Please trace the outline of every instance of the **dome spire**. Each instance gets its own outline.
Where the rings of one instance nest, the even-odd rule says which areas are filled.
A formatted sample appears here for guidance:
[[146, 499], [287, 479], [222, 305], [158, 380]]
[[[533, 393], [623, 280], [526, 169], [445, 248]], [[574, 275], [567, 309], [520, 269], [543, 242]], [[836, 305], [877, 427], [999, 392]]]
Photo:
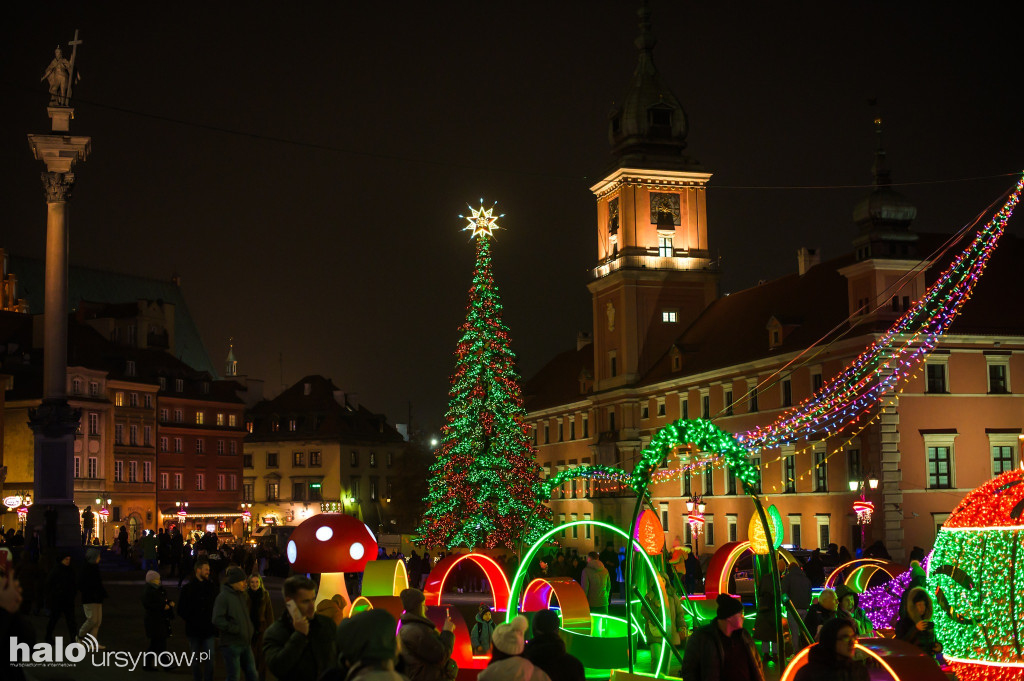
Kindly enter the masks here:
[[609, 138], [616, 163], [620, 166], [690, 169], [699, 167], [699, 161], [683, 156], [688, 128], [686, 114], [677, 98], [663, 82], [654, 62], [653, 52], [656, 42], [652, 28], [649, 0], [642, 0], [637, 12], [639, 32], [634, 42], [638, 52], [637, 62], [628, 88], [620, 106], [615, 106], [609, 117]]
[[876, 130], [877, 145], [874, 162], [872, 168], [873, 179], [875, 187], [887, 187], [891, 185], [891, 179], [890, 170], [886, 153], [883, 143], [883, 135], [882, 120], [880, 116], [876, 116], [874, 123]]

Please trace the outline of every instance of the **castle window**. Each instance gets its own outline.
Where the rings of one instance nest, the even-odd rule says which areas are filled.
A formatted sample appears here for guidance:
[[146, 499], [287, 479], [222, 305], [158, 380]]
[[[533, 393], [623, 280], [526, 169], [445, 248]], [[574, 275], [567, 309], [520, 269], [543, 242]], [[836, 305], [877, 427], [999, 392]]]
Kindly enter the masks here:
[[677, 320], [677, 311], [673, 310], [662, 310], [662, 321], [665, 323], [675, 323]]
[[608, 229], [609, 235], [616, 235], [619, 228], [619, 199], [616, 198], [609, 201], [608, 206], [609, 213], [608, 222]]
[[661, 257], [673, 257], [673, 238], [670, 236], [659, 236], [658, 243], [658, 255]]
[[672, 123], [672, 110], [668, 108], [658, 107], [649, 110], [649, 122], [652, 127], [666, 128], [670, 128]]

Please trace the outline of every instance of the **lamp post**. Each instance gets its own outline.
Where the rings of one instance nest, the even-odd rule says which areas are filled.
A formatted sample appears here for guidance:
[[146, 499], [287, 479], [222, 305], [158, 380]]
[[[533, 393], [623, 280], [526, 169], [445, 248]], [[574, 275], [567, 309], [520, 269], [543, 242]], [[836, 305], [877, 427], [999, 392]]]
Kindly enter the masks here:
[[695, 544], [694, 555], [699, 557], [699, 540], [700, 536], [703, 532], [705, 522], [704, 517], [704, 513], [706, 506], [700, 494], [689, 498], [686, 503], [687, 513], [688, 511], [687, 521], [691, 529]]
[[177, 511], [178, 521], [182, 529], [182, 535], [184, 535], [185, 523], [189, 502], [185, 500], [179, 500], [177, 503], [178, 510]]
[[108, 498], [105, 501], [101, 498], [96, 498], [95, 501], [98, 508], [97, 513], [99, 522], [98, 523], [98, 535], [102, 545], [106, 545], [105, 537], [104, 524], [109, 518], [110, 512], [109, 507], [112, 503], [112, 499]]
[[865, 544], [866, 540], [866, 526], [871, 523], [874, 506], [873, 502], [866, 499], [866, 495], [867, 489], [876, 490], [880, 481], [872, 475], [860, 480], [849, 480], [849, 488], [851, 492], [855, 492], [860, 491], [860, 500], [854, 501], [853, 506], [861, 532], [861, 542], [860, 547], [862, 554], [866, 548]]
[[250, 532], [250, 526], [252, 519], [252, 513], [251, 509], [254, 504], [247, 502], [242, 502], [240, 505], [242, 512], [242, 518], [243, 542], [247, 544]]

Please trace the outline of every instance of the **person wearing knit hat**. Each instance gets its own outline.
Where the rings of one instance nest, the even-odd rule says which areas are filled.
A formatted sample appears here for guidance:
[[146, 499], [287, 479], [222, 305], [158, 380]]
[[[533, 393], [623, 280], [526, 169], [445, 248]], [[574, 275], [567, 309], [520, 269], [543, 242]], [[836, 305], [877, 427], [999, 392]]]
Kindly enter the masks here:
[[154, 655], [145, 655], [143, 659], [143, 668], [153, 672], [156, 668], [156, 660], [160, 654], [166, 650], [166, 641], [170, 634], [171, 620], [174, 616], [174, 602], [170, 601], [165, 590], [161, 585], [160, 573], [151, 570], [146, 573], [146, 584], [142, 598], [142, 604], [145, 611], [144, 622], [145, 635], [150, 639], [150, 645], [146, 652]]
[[479, 681], [550, 681], [548, 674], [522, 655], [525, 645], [525, 633], [529, 626], [528, 620], [523, 615], [518, 615], [511, 622], [499, 624], [495, 629], [492, 638], [492, 658], [488, 665], [478, 676]]
[[247, 681], [255, 681], [259, 678], [251, 643], [255, 631], [251, 617], [247, 592], [247, 581], [245, 573], [240, 567], [232, 566], [226, 570], [225, 580], [214, 602], [212, 621], [219, 631], [221, 648], [224, 658], [228, 681], [237, 681], [240, 671], [244, 673]]
[[424, 594], [419, 589], [407, 588], [400, 593], [404, 611], [400, 619], [399, 637], [401, 642], [401, 658], [404, 664], [404, 672], [411, 681], [453, 681], [458, 673], [458, 666], [451, 657], [455, 641], [455, 626], [451, 619], [447, 617], [440, 634], [432, 621], [427, 616]]
[[696, 629], [687, 640], [683, 660], [681, 676], [688, 681], [709, 681], [723, 679], [742, 678], [754, 681], [765, 681], [761, 659], [756, 650], [752, 637], [744, 628], [744, 616], [743, 605], [738, 599], [726, 594], [719, 594], [716, 599], [717, 615], [711, 622]]
[[480, 604], [476, 617], [476, 622], [471, 631], [471, 639], [473, 655], [484, 655], [489, 652], [495, 625], [490, 607], [486, 604]]
[[543, 609], [533, 615], [532, 626], [534, 637], [526, 643], [522, 656], [551, 677], [560, 681], [585, 681], [584, 668], [580, 660], [568, 653], [564, 642], [558, 633], [561, 623], [558, 613], [549, 609]]

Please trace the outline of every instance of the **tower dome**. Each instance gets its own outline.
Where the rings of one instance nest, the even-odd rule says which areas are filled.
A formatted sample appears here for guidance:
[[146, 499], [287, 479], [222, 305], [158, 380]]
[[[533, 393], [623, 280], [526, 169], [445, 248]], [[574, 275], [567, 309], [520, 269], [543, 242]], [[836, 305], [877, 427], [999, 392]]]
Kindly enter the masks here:
[[609, 139], [614, 157], [623, 166], [642, 165], [646, 167], [678, 168], [699, 166], [698, 162], [683, 156], [688, 128], [686, 113], [676, 96], [664, 83], [654, 63], [653, 50], [656, 42], [651, 29], [649, 4], [645, 0], [638, 11], [640, 32], [634, 43], [638, 50], [638, 61], [623, 101], [613, 109], [609, 117]]
[[874, 186], [870, 194], [857, 203], [853, 211], [853, 219], [862, 232], [885, 231], [907, 231], [916, 216], [916, 208], [912, 202], [891, 186], [891, 175], [886, 152], [882, 144], [882, 134], [881, 119], [875, 118], [878, 143], [872, 168]]

